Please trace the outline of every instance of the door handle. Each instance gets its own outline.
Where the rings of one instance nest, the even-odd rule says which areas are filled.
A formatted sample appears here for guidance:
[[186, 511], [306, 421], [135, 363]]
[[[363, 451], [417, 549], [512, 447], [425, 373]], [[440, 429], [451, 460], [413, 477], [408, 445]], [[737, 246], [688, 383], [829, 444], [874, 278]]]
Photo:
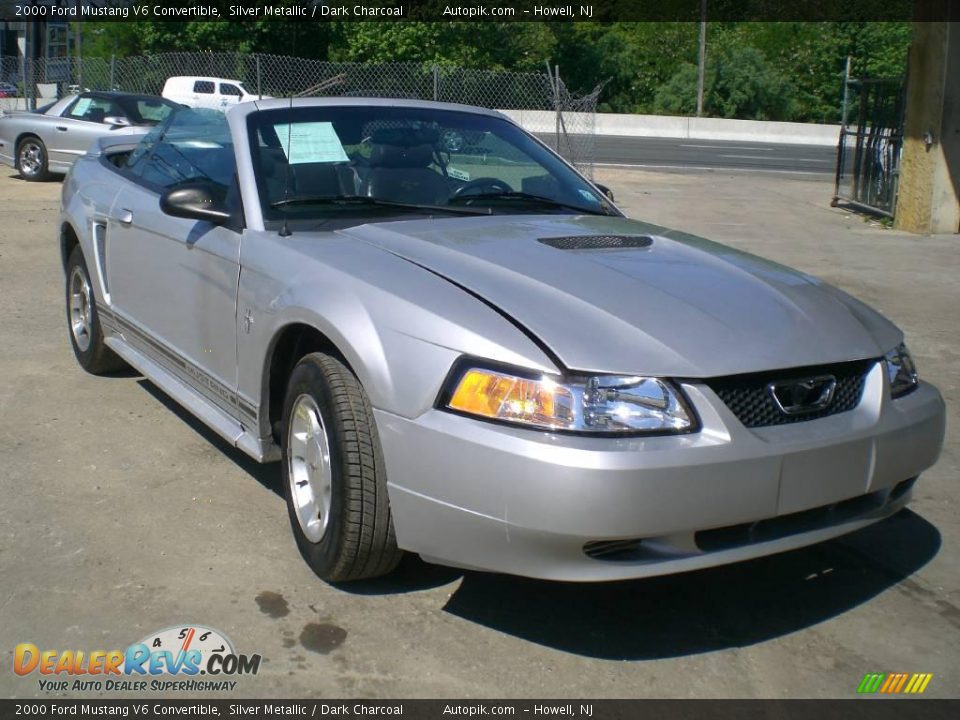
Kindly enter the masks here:
[[56, 126], [56, 130], [62, 132], [67, 132], [68, 128], [65, 126]]
[[127, 209], [122, 209], [114, 218], [115, 221], [123, 225], [128, 226], [132, 224], [133, 220], [133, 215], [131, 211]]

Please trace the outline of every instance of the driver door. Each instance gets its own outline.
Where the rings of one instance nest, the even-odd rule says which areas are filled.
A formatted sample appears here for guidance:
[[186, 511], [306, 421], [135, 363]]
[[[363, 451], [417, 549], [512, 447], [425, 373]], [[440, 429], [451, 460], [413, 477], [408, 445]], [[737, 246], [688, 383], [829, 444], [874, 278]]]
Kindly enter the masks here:
[[205, 125], [182, 127], [178, 113], [148, 151], [133, 159], [111, 210], [107, 228], [108, 246], [106, 269], [113, 310], [120, 319], [125, 340], [229, 414], [236, 418], [237, 356], [236, 311], [241, 235], [241, 228], [165, 215], [159, 208], [159, 196], [168, 188], [185, 181], [202, 179], [223, 185], [226, 193], [235, 183], [233, 152], [224, 120]]

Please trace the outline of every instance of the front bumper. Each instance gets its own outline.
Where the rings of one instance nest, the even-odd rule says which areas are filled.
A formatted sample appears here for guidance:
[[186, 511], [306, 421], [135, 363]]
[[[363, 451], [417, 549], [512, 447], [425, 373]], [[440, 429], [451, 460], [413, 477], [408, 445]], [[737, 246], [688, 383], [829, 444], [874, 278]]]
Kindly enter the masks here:
[[567, 436], [494, 425], [434, 410], [412, 420], [375, 410], [389, 478], [389, 492], [399, 546], [437, 563], [558, 580], [590, 581], [632, 578], [679, 572], [771, 554], [829, 539], [886, 518], [908, 504], [912, 479], [936, 461], [944, 439], [945, 407], [937, 389], [927, 384], [898, 400], [891, 400], [880, 363], [868, 373], [861, 402], [854, 410], [818, 420], [750, 430], [744, 427], [708, 387], [693, 382], [682, 386], [703, 421], [703, 431], [690, 435], [620, 439]]

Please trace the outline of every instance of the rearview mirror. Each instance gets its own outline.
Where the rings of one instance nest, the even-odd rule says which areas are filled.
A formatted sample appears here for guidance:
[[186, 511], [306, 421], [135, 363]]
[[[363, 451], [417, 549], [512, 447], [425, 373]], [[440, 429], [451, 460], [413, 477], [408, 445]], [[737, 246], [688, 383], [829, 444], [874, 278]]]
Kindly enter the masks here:
[[596, 188], [600, 190], [604, 196], [612, 202], [616, 201], [615, 200], [613, 192], [609, 187], [599, 183], [595, 183]]
[[163, 193], [160, 198], [160, 209], [166, 214], [171, 216], [204, 221], [220, 225], [230, 219], [231, 215], [225, 203], [223, 189], [211, 183], [201, 181], [181, 184]]
[[109, 116], [104, 118], [103, 122], [113, 128], [126, 127], [130, 127], [132, 124], [127, 118], [120, 116]]

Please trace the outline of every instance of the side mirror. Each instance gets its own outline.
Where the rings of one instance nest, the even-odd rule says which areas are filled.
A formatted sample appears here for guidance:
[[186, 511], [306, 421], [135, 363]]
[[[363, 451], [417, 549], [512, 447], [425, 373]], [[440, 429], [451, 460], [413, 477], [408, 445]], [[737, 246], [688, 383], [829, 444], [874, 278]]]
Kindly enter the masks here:
[[103, 123], [112, 127], [110, 128], [129, 127], [133, 125], [127, 118], [120, 116], [109, 116], [104, 118]]
[[615, 202], [613, 191], [609, 187], [599, 183], [595, 183], [596, 188], [600, 190], [604, 196], [606, 196], [611, 202]]
[[161, 211], [170, 216], [205, 221], [215, 224], [222, 224], [231, 218], [231, 214], [227, 209], [222, 189], [208, 182], [201, 182], [184, 183], [163, 193], [159, 202]]

